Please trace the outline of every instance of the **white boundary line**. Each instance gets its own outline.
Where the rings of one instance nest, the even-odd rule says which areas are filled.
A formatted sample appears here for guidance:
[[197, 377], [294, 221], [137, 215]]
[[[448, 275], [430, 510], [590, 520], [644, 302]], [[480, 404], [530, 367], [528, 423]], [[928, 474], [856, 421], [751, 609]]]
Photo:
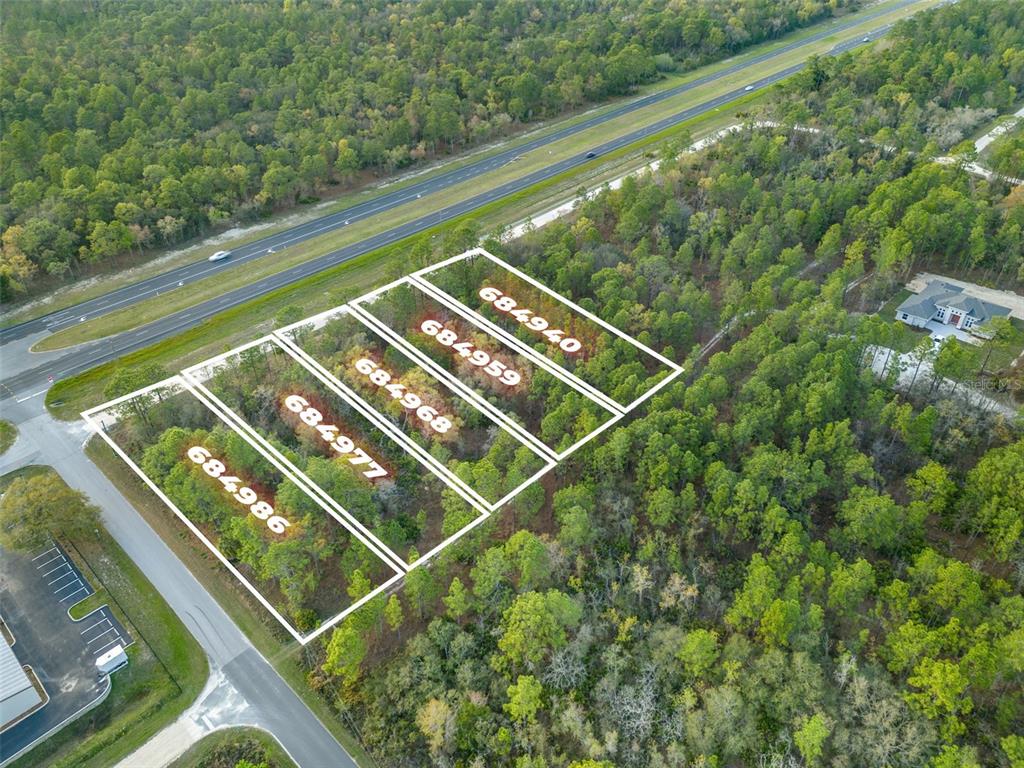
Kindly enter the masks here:
[[571, 307], [576, 311], [632, 345], [654, 357], [677, 372], [682, 372], [682, 367], [620, 330], [611, 325], [567, 298], [559, 294], [481, 247], [477, 247], [455, 257], [438, 263], [412, 273], [416, 277], [420, 277], [456, 261], [478, 255], [483, 256], [529, 283], [555, 299]]
[[[414, 441], [386, 418], [380, 415], [370, 406], [360, 399], [358, 404], [352, 403], [375, 427], [384, 432], [403, 449], [466, 500], [482, 512], [489, 513], [497, 509], [501, 502], [490, 502], [471, 487], [425, 449]], [[352, 391], [324, 368], [311, 356], [290, 340], [282, 339], [286, 351], [326, 386], [340, 396]], [[546, 470], [554, 465], [553, 461], [535, 452], [544, 462]], [[352, 398], [358, 398], [357, 394], [351, 393]]]
[[410, 284], [429, 297], [446, 307], [471, 324], [488, 333], [535, 365], [579, 392], [613, 414], [620, 414], [624, 412], [623, 407], [602, 392], [537, 352], [481, 315], [452, 298], [421, 278], [410, 277]]
[[[238, 580], [301, 645], [309, 643], [402, 578], [407, 571], [420, 566], [459, 539], [589, 441], [604, 432], [683, 373], [685, 369], [480, 247], [423, 268], [378, 288], [348, 303], [302, 320], [191, 367], [179, 374], [86, 410], [81, 414], [93, 432], [99, 435]], [[306, 635], [299, 633], [228, 560], [108, 435], [104, 423], [95, 421], [94, 415], [161, 389], [171, 389], [175, 395], [187, 391], [288, 478], [390, 568], [395, 574], [356, 602]], [[208, 390], [197, 374], [214, 368], [225, 360], [267, 343], [275, 344], [443, 482], [480, 514], [471, 522], [409, 564], [394, 553], [337, 502], [308, 478], [242, 419]], [[320, 328], [327, 319], [347, 313], [449, 389], [456, 396], [461, 397], [545, 461], [545, 466], [495, 503], [489, 502], [306, 353], [287, 333], [300, 328]], [[403, 284], [417, 289], [443, 305], [609, 412], [613, 416], [567, 449], [556, 452], [458, 378], [450, 374], [359, 305]], [[672, 369], [670, 373], [626, 407], [523, 343], [429, 282], [424, 276], [443, 267], [477, 256], [486, 258]]]
[[[554, 458], [554, 452], [492, 405], [457, 379], [445, 376], [445, 372], [378, 321], [371, 317], [372, 324], [367, 322], [365, 310], [349, 305], [343, 305], [302, 322], [277, 330], [275, 334], [305, 354], [321, 368], [318, 362], [304, 351], [298, 341], [285, 334], [302, 325], [317, 329], [323, 325], [313, 325], [322, 319], [345, 315], [349, 316], [383, 343], [392, 348], [459, 398], [468, 402], [506, 432], [510, 432], [517, 441], [531, 448], [544, 459]], [[333, 375], [323, 369], [333, 379]]]
[[113, 399], [81, 413], [82, 417], [87, 417], [95, 413], [108, 410], [113, 407], [122, 403], [150, 393], [155, 390], [169, 387], [176, 383], [183, 384], [179, 375], [175, 375], [163, 380], [122, 396]]
[[[367, 325], [352, 309], [346, 305], [331, 311], [332, 318], [346, 316], [365, 329], [387, 348], [392, 348], [414, 367], [425, 372], [456, 399], [464, 401], [500, 429], [510, 434], [514, 440], [525, 446], [546, 464], [554, 464], [554, 454], [545, 446], [532, 438], [527, 440], [507, 427], [499, 412], [481, 406], [477, 399], [468, 397], [444, 379], [425, 367], [409, 353], [404, 345], [400, 346], [380, 333], [378, 329]], [[413, 449], [423, 451], [425, 458], [433, 463], [442, 471], [451, 475], [453, 479], [478, 498], [493, 512], [501, 503], [490, 502], [460, 479], [454, 472], [438, 461], [424, 448], [417, 443], [391, 420], [334, 375], [310, 354], [293, 338], [282, 330], [274, 333], [288, 348], [291, 354], [326, 384], [343, 388], [350, 398], [355, 399], [388, 428], [395, 430], [402, 440], [410, 443]], [[473, 462], [466, 460], [467, 465]]]
[[[361, 307], [356, 305], [350, 305], [354, 314], [365, 322], [378, 330], [381, 334], [386, 336], [394, 343], [407, 347], [409, 353], [421, 359], [423, 364], [436, 369], [438, 375], [450, 380], [458, 386], [466, 386], [461, 381], [429, 359], [419, 350], [409, 345], [390, 329]], [[552, 448], [543, 444], [546, 451], [552, 455], [556, 461], [563, 459], [576, 450], [589, 440], [594, 433], [590, 433], [563, 451], [559, 452]], [[624, 414], [608, 412], [611, 417], [594, 432], [600, 431], [621, 419]], [[509, 417], [503, 414], [504, 419], [510, 424], [519, 429], [523, 428]], [[486, 403], [480, 395], [467, 387], [467, 391], [480, 401]]]
[[[222, 417], [233, 418], [239, 426], [251, 434], [251, 438], [247, 438], [248, 442], [258, 441], [260, 445], [290, 467], [292, 472], [304, 480], [300, 483], [296, 478], [290, 477], [303, 491], [315, 498], [318, 496], [349, 518], [353, 517], [337, 501], [309, 479], [283, 456], [265, 439], [214, 395], [200, 382], [192, 371], [195, 366], [182, 375], [211, 400], [205, 404], [217, 413], [214, 403], [225, 412]], [[352, 519], [352, 523], [365, 533], [367, 537], [392, 556], [404, 571], [410, 570], [426, 562], [431, 557], [456, 540], [490, 514], [488, 508], [470, 496], [460, 488], [449, 483], [418, 455], [399, 443], [400, 447], [422, 464], [443, 483], [452, 489], [473, 509], [479, 513], [477, 518], [455, 534], [418, 557], [413, 563], [409, 563], [391, 550], [357, 520]], [[372, 426], [381, 429], [356, 402], [351, 402], [344, 392], [332, 386], [331, 382], [322, 378], [317, 372], [304, 365], [307, 370], [319, 379], [340, 398], [363, 416], [369, 419]], [[274, 336], [268, 336], [244, 346], [244, 349], [268, 343], [276, 346], [302, 364], [303, 360], [299, 359], [284, 341]], [[382, 430], [387, 438], [394, 440], [394, 436], [387, 431]], [[217, 357], [218, 362], [234, 352], [230, 352]], [[193, 392], [202, 399], [206, 399], [198, 392]], [[433, 456], [426, 456], [433, 461]], [[546, 472], [551, 467], [544, 467]], [[260, 451], [259, 446], [253, 446]], [[205, 367], [200, 363], [199, 368]]]
[[334, 377], [307, 353], [290, 340], [275, 336], [274, 341], [281, 349], [338, 397], [348, 404], [374, 427], [449, 486], [458, 485], [454, 489], [481, 512], [489, 512], [491, 503], [459, 479], [430, 454], [405, 435], [394, 425], [379, 415], [355, 393], [348, 387]]
[[375, 554], [395, 570], [403, 573], [405, 569], [398, 566], [404, 561], [382, 543], [337, 502], [308, 478], [253, 428], [208, 390], [196, 376], [186, 371], [181, 374], [192, 394], [214, 413], [299, 488], [313, 499], [339, 523], [354, 535]]
[[405, 354], [425, 369], [473, 402], [482, 410], [490, 414], [523, 442], [533, 445], [550, 458], [555, 458], [556, 452], [526, 430], [525, 427], [500, 410], [496, 408], [468, 385], [441, 367], [419, 350], [407, 342], [360, 306], [349, 305], [352, 315], [364, 325], [372, 330], [391, 344], [403, 350]]
[[[235, 577], [285, 628], [299, 643], [305, 645], [339, 622], [350, 613], [403, 577], [403, 573], [399, 572], [339, 614], [325, 622], [313, 632], [306, 635], [299, 633], [227, 559], [195, 525], [108, 435], [102, 425], [93, 420], [93, 414], [104, 407], [100, 406], [82, 414], [87, 423], [171, 510]], [[145, 393], [162, 386], [180, 385], [182, 391], [188, 391], [195, 396], [180, 376], [175, 376], [139, 391]], [[118, 404], [132, 398], [130, 394], [110, 402]]]

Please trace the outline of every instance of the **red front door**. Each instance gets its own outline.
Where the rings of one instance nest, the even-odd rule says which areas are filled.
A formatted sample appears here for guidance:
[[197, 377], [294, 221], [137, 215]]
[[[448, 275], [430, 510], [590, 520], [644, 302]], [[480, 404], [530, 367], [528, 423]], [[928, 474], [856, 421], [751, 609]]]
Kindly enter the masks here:
[[949, 324], [956, 326], [960, 324], [961, 315], [953, 313], [950, 313]]

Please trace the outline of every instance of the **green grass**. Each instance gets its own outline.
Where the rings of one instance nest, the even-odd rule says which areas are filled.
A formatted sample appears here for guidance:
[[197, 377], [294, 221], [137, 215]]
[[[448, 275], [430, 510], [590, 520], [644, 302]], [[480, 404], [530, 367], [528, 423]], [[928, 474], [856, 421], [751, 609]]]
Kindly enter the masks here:
[[877, 314], [881, 317], [888, 320], [894, 318], [896, 309], [899, 305], [914, 293], [908, 289], [901, 288], [878, 310]]
[[163, 540], [289, 685], [360, 765], [372, 765], [371, 761], [353, 735], [343, 727], [329, 703], [309, 687], [306, 668], [303, 663], [305, 649], [290, 637], [252, 596], [242, 587], [210, 552], [199, 542], [104, 442], [95, 439], [86, 444], [86, 453]]
[[[741, 86], [749, 80], [750, 73], [738, 72], [661, 102], [617, 118], [523, 155], [523, 159], [423, 198], [285, 250], [271, 259], [246, 263], [245, 268], [231, 269], [121, 310], [73, 326], [43, 339], [35, 348], [40, 351], [54, 350], [105, 337], [141, 325], [281, 270], [458, 202], [559, 161], [579, 154], [581, 147], [595, 146], [635, 129], [637, 124], [650, 123], [673, 114], [694, 103], [706, 100]], [[805, 58], [810, 53], [826, 53], [838, 39], [829, 37], [800, 50], [785, 53], [759, 66], [758, 77], [781, 70]], [[727, 62], [720, 62], [659, 84], [655, 90], [673, 87], [763, 52], [756, 49]], [[595, 160], [591, 166], [601, 164], [664, 138], [664, 133]], [[752, 94], [729, 104], [728, 111], [763, 94]], [[558, 123], [549, 130], [584, 119], [582, 115]], [[907, 15], [910, 11], [903, 9], [890, 14], [893, 19]], [[844, 33], [843, 38], [856, 37], [859, 26]], [[240, 243], [222, 243], [214, 247], [239, 247]], [[535, 186], [532, 191], [547, 189], [550, 183]], [[248, 238], [261, 237], [274, 230], [267, 230]], [[867, 25], [873, 27], [883, 21], [878, 18]], [[498, 223], [511, 223], [512, 218], [507, 217]], [[934, 0], [924, 0], [923, 5], [930, 5]], [[117, 283], [106, 281], [108, 289]], [[767, 48], [784, 44], [781, 40]], [[577, 176], [579, 172], [570, 172], [569, 177]], [[673, 129], [665, 133], [674, 134], [679, 130]], [[387, 189], [401, 188], [401, 183]], [[444, 168], [459, 167], [457, 163]], [[613, 107], [609, 105], [595, 112]]]
[[[208, 671], [205, 654], [183, 625], [137, 567], [102, 526], [93, 533], [71, 540], [60, 539], [70, 555], [136, 641], [128, 650], [130, 664], [112, 677], [112, 689], [105, 701], [13, 763], [14, 768], [46, 765], [64, 768], [105, 768], [116, 763], [142, 745], [154, 734], [175, 719], [198, 695], [207, 679]], [[30, 467], [18, 475], [53, 472], [49, 467]], [[0, 480], [5, 484], [13, 478], [6, 476]]]
[[[830, 19], [768, 42], [754, 46], [733, 57], [680, 74], [672, 74], [654, 83], [641, 87], [636, 94], [607, 102], [597, 107], [542, 124], [530, 124], [516, 137], [445, 160], [427, 172], [398, 181], [340, 195], [317, 213], [325, 215], [358, 202], [366, 202], [387, 193], [490, 156], [610, 110], [639, 96], [672, 88], [807, 38], [831, 24]], [[512, 164], [484, 176], [475, 178], [458, 187], [461, 197], [481, 191], [481, 184], [495, 185], [580, 151], [580, 147], [598, 144], [635, 127], [637, 123], [654, 121], [700, 98], [708, 98], [745, 83], [751, 75], [739, 73], [651, 107], [643, 109], [526, 155], [523, 162]], [[288, 228], [290, 224], [282, 222], [232, 240], [208, 245], [160, 262], [140, 265], [134, 269], [59, 290], [48, 303], [25, 306], [8, 314], [2, 324], [25, 321], [91, 298], [118, 287], [193, 261], [200, 261], [216, 249], [230, 249]], [[758, 77], [788, 66], [810, 53], [826, 53], [837, 41], [838, 37], [828, 37], [800, 51], [786, 53], [759, 66]], [[939, 0], [924, 0], [909, 9], [895, 10], [883, 17], [857, 25], [843, 33], [843, 38], [854, 38], [865, 30], [910, 14]], [[409, 205], [421, 213], [439, 196], [433, 195]], [[892, 1], [864, 9], [864, 14], [891, 5]], [[92, 330], [98, 337], [110, 332], [100, 326]], [[461, 198], [448, 196], [437, 208]], [[283, 218], [302, 212], [292, 209], [282, 213]], [[241, 273], [250, 273], [253, 263], [249, 262]], [[840, 19], [857, 18], [856, 13]]]
[[[567, 182], [579, 180], [577, 172], [568, 172], [421, 233], [265, 294], [251, 301], [224, 311], [176, 336], [56, 383], [47, 393], [46, 402], [52, 413], [62, 419], [77, 419], [80, 412], [105, 400], [103, 389], [116, 368], [156, 363], [173, 372], [273, 330], [273, 316], [284, 306], [297, 305], [309, 314], [339, 305], [408, 270], [407, 253], [416, 241], [446, 233], [468, 221], [491, 221], [493, 216], [516, 206], [537, 207], [537, 199], [541, 192], [550, 196], [551, 189]], [[732, 118], [728, 115], [698, 118], [650, 137], [642, 146], [654, 144], [700, 125], [731, 123]], [[638, 146], [621, 149], [602, 158], [607, 167], [622, 171], [613, 161], [641, 156]], [[736, 102], [744, 104], [760, 96], [752, 95]]]
[[993, 373], [1006, 369], [1024, 350], [1024, 322], [1016, 318], [1011, 319], [1012, 329], [1010, 336], [1005, 342], [993, 346], [987, 343], [982, 346], [966, 345], [976, 360], [976, 366], [979, 370], [984, 362], [986, 371]]
[[0, 495], [9, 487], [9, 485], [17, 479], [24, 477], [31, 477], [47, 473], [52, 470], [47, 467], [35, 465], [29, 465], [0, 476]]
[[[988, 145], [979, 155], [978, 162], [985, 167], [990, 168], [993, 154], [1002, 145], [1019, 138], [1020, 136], [1024, 135], [1024, 119], [1019, 119], [1014, 128], [1000, 136]], [[1024, 168], [1015, 175], [1019, 176], [1024, 172]], [[991, 131], [991, 126], [987, 126], [985, 132]], [[1001, 123], [1006, 120], [998, 120], [997, 123]]]
[[204, 737], [179, 758], [170, 764], [169, 768], [234, 768], [238, 758], [244, 757], [255, 763], [261, 765], [265, 762], [268, 768], [298, 768], [274, 738], [264, 731], [254, 728], [228, 728], [216, 731]]
[[4, 454], [12, 447], [16, 440], [18, 435], [18, 430], [14, 425], [6, 421], [0, 420], [0, 455]]

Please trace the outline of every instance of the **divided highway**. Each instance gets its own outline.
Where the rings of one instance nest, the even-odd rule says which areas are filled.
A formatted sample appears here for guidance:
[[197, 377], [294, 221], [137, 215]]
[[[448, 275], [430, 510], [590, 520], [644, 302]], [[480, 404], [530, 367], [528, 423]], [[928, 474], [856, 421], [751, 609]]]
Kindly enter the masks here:
[[[18, 372], [2, 371], [2, 397], [37, 392], [50, 384], [166, 339], [227, 309], [371, 251], [396, 242], [587, 163], [592, 162], [585, 154], [603, 155], [728, 104], [746, 93], [749, 86], [760, 90], [801, 70], [806, 64], [801, 62], [769, 76], [753, 79], [746, 85], [593, 147], [583, 148], [580, 153], [470, 198], [287, 269], [127, 332], [72, 348], [55, 359]], [[237, 249], [230, 261], [218, 264], [200, 261], [81, 304], [0, 332], [0, 344], [48, 329], [53, 330], [117, 309], [220, 269], [266, 255], [268, 249], [279, 249], [446, 187], [502, 165], [518, 155], [607, 120], [736, 72], [749, 70], [754, 74], [759, 63], [893, 10], [894, 5], [843, 25], [834, 25], [783, 48], [681, 86], [638, 99], [590, 119], [484, 159]], [[885, 34], [893, 25], [886, 24], [833, 47], [831, 54], [844, 52]], [[895, 7], [911, 6], [920, 0], [904, 0]]]
[[[526, 142], [513, 145], [503, 151], [284, 231], [238, 247], [229, 260], [213, 263], [204, 260], [188, 264], [48, 315], [0, 330], [0, 345], [43, 330], [55, 331], [130, 305], [224, 270], [237, 266], [401, 205], [501, 167], [519, 156], [606, 122], [742, 71], [756, 73], [758, 65], [919, 1], [902, 0], [894, 5], [833, 24], [828, 24], [814, 34], [679, 86], [650, 94]], [[585, 156], [588, 150], [600, 154], [627, 144], [701, 113], [690, 110], [657, 123], [658, 129], [634, 132], [604, 145], [583, 149], [579, 156], [559, 164], [560, 172], [592, 161]], [[310, 261], [316, 271], [338, 263], [337, 255], [332, 253]], [[742, 95], [743, 88], [716, 99], [713, 108]], [[862, 35], [835, 48], [836, 53], [862, 44]], [[777, 76], [751, 81], [756, 90], [781, 78]], [[875, 39], [892, 25], [871, 31], [868, 38]], [[282, 272], [278, 285], [287, 283]], [[535, 181], [554, 174], [537, 177]]]

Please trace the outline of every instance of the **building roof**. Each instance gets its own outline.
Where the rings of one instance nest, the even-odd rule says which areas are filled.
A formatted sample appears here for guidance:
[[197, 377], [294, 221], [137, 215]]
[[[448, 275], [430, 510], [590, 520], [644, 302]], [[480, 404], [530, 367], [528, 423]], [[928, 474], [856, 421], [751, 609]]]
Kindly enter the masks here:
[[2, 637], [0, 637], [0, 728], [16, 720], [39, 704], [42, 699], [16, 657], [12, 649]]
[[1004, 317], [1010, 315], [1010, 309], [976, 298], [965, 293], [963, 287], [932, 279], [920, 293], [909, 297], [898, 306], [897, 311], [928, 320], [936, 314], [938, 306], [950, 307], [959, 310], [965, 314], [974, 318], [977, 324], [983, 324], [994, 317]]

